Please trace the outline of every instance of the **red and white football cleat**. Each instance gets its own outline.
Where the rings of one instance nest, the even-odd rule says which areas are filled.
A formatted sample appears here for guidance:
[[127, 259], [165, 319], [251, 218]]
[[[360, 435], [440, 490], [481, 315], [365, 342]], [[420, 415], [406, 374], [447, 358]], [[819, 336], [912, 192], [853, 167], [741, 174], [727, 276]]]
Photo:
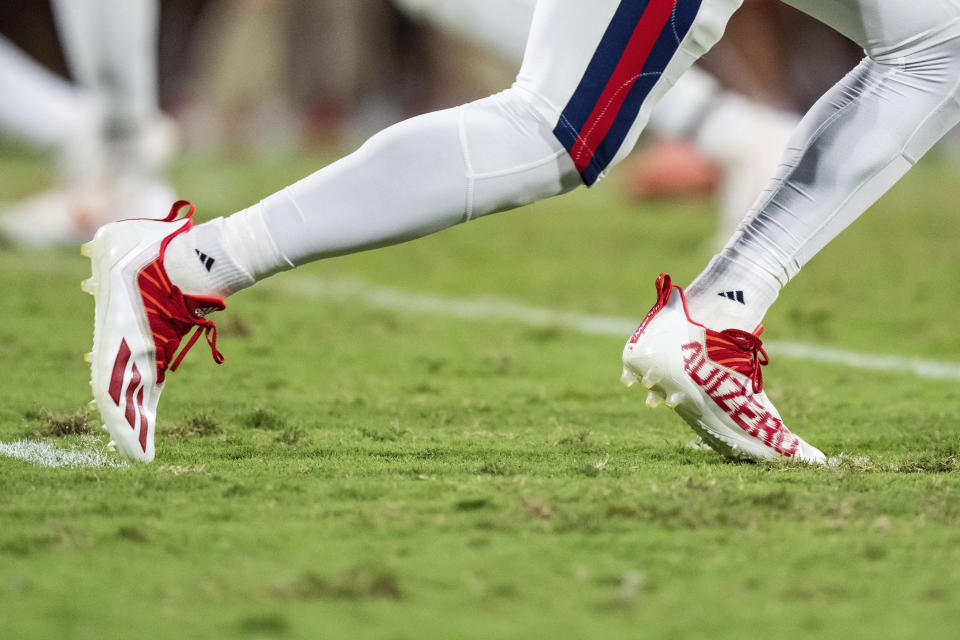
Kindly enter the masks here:
[[[93, 295], [96, 301], [93, 351], [86, 356], [91, 366], [91, 382], [95, 404], [119, 452], [126, 458], [147, 462], [153, 460], [156, 411], [167, 370], [175, 370], [186, 353], [203, 333], [209, 343], [215, 361], [220, 364], [224, 360], [216, 347], [216, 326], [204, 316], [225, 307], [222, 299], [185, 295], [169, 280], [163, 265], [165, 250], [170, 241], [193, 226], [194, 205], [181, 200], [173, 205], [165, 219], [134, 219], [111, 223], [100, 228], [92, 240], [81, 248], [92, 264], [92, 277], [82, 283], [83, 290]], [[175, 358], [182, 338], [194, 328], [194, 334]], [[185, 206], [188, 210], [184, 217], [177, 218]]]
[[623, 381], [628, 387], [639, 381], [648, 390], [647, 405], [653, 407], [664, 404], [676, 411], [712, 449], [729, 458], [757, 460], [783, 457], [814, 463], [825, 463], [826, 459], [823, 453], [788, 430], [777, 411], [764, 392], [761, 367], [769, 362], [759, 337], [762, 327], [751, 333], [736, 329], [714, 331], [692, 320], [688, 314], [683, 289], [672, 283], [669, 275], [661, 274], [656, 281], [658, 300], [625, 346], [623, 354]]

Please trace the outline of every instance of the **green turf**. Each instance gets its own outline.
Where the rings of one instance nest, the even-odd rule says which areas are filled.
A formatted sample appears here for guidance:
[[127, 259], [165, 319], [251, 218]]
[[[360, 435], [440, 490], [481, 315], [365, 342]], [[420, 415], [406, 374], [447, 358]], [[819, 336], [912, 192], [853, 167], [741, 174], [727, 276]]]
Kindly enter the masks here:
[[[686, 283], [709, 257], [714, 225], [704, 204], [635, 206], [624, 201], [613, 183], [514, 213], [495, 216], [404, 246], [315, 264], [238, 295], [219, 319], [225, 366], [214, 366], [201, 340], [164, 392], [155, 463], [116, 469], [50, 469], [0, 457], [0, 638], [770, 638], [957, 638], [960, 606], [960, 394], [957, 383], [779, 358], [766, 371], [768, 390], [793, 429], [829, 453], [856, 456], [829, 470], [777, 465], [737, 465], [683, 446], [693, 434], [670, 412], [644, 409], [643, 394], [618, 385], [621, 338], [588, 336], [559, 327], [533, 328], [510, 322], [385, 311], [292, 292], [295, 278], [351, 279], [441, 296], [510, 298], [528, 305], [640, 318], [653, 301], [653, 278], [663, 269]], [[929, 161], [813, 263], [784, 293], [768, 319], [768, 338], [800, 340], [855, 350], [959, 361], [957, 249], [960, 244], [960, 188], [950, 167]], [[100, 433], [56, 437], [58, 430], [82, 431], [89, 393], [82, 355], [89, 347], [93, 301], [78, 290], [88, 264], [73, 251], [0, 250], [0, 442], [38, 438], [66, 448], [104, 446]], [[187, 158], [177, 166], [175, 183], [210, 218], [244, 206], [319, 165], [317, 157], [258, 164], [252, 159]], [[0, 194], [13, 199], [47, 183], [46, 164], [15, 154], [0, 161]]]

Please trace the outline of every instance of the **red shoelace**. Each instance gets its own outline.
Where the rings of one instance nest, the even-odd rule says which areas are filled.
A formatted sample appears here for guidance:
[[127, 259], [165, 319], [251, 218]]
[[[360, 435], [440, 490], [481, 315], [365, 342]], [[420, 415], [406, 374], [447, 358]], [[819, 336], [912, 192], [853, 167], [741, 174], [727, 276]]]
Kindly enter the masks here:
[[[215, 324], [204, 316], [208, 313], [226, 308], [223, 301], [217, 298], [184, 295], [170, 280], [163, 266], [166, 246], [175, 237], [192, 227], [192, 216], [195, 210], [193, 205], [183, 200], [174, 204], [165, 221], [172, 222], [183, 207], [189, 206], [188, 213], [184, 217], [187, 221], [181, 228], [166, 238], [161, 245], [158, 258], [142, 269], [138, 275], [138, 284], [156, 347], [157, 373], [157, 382], [162, 384], [167, 370], [175, 371], [187, 353], [203, 334], [209, 344], [214, 361], [219, 364], [225, 360], [217, 348], [217, 330]], [[176, 355], [182, 338], [195, 329], [194, 333]]]
[[749, 369], [748, 375], [752, 383], [753, 393], [760, 393], [763, 389], [763, 383], [762, 366], [769, 364], [769, 357], [763, 347], [759, 335], [762, 331], [762, 326], [756, 334], [738, 329], [727, 329], [717, 333], [733, 343], [737, 350], [749, 355], [749, 364], [745, 367], [736, 367], [740, 369]]

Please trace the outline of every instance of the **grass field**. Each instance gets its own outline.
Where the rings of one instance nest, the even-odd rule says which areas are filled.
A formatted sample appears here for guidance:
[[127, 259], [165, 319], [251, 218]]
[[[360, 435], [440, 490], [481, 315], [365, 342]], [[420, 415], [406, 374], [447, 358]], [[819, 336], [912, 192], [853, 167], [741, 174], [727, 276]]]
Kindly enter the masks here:
[[[709, 258], [713, 224], [704, 204], [632, 206], [609, 184], [515, 213], [493, 216], [415, 243], [321, 263], [275, 278], [232, 299], [218, 321], [226, 365], [214, 366], [201, 341], [171, 379], [161, 403], [156, 462], [147, 466], [54, 468], [0, 456], [0, 638], [663, 638], [960, 638], [960, 389], [957, 381], [776, 356], [766, 372], [767, 389], [793, 430], [843, 462], [829, 469], [727, 463], [712, 453], [687, 449], [692, 433], [674, 414], [644, 409], [642, 393], [619, 386], [619, 355], [625, 336], [591, 335], [565, 325], [426, 310], [417, 300], [507, 299], [523, 306], [640, 319], [652, 303], [654, 277], [665, 270], [685, 284]], [[923, 164], [874, 210], [817, 258], [785, 292], [767, 320], [767, 337], [879, 354], [960, 362], [958, 250], [960, 243], [960, 188], [955, 170], [934, 161]], [[83, 411], [90, 396], [82, 353], [89, 349], [93, 305], [77, 286], [89, 267], [76, 251], [0, 250], [0, 442], [36, 441], [67, 450], [103, 450], [107, 440]], [[176, 166], [175, 183], [205, 217], [228, 214], [319, 166], [319, 158], [275, 160], [188, 158]], [[0, 192], [12, 200], [42, 187], [48, 178], [45, 163], [16, 153], [0, 160]], [[392, 309], [359, 294], [366, 286], [394, 290]]]

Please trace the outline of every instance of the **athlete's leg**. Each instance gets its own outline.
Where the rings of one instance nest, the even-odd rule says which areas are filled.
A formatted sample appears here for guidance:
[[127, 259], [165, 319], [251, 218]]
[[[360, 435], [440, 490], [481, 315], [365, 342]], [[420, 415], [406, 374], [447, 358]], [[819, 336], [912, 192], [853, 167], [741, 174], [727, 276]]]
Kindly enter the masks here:
[[867, 59], [821, 99], [805, 117], [790, 144], [777, 176], [724, 250], [685, 293], [665, 276], [658, 280], [658, 301], [623, 349], [624, 383], [640, 382], [649, 389], [648, 404], [666, 402], [713, 447], [729, 456], [759, 458], [786, 456], [813, 462], [824, 462], [825, 455], [788, 431], [763, 389], [762, 366], [768, 362], [756, 327], [781, 288], [812, 256], [894, 184], [939, 137], [960, 121], [960, 5], [954, 2], [912, 3], [902, 0], [795, 0], [790, 3], [826, 21], [865, 47]]
[[[171, 242], [165, 262], [173, 281], [189, 292], [229, 294], [279, 270], [317, 259], [412, 239], [491, 212], [512, 208], [595, 182], [634, 145], [653, 105], [691, 64], [715, 43], [740, 0], [692, 0], [675, 4], [674, 0], [573, 2], [568, 0], [541, 0], [537, 6], [523, 64], [515, 85], [505, 92], [458, 108], [421, 116], [382, 131], [356, 152], [232, 217], [200, 226]], [[212, 271], [196, 259], [197, 252], [215, 258]]]
[[[815, 254], [885, 193], [935, 142], [960, 121], [960, 7], [954, 2], [915, 3], [889, 0], [789, 0], [791, 4], [830, 24], [865, 47], [868, 57], [810, 110], [791, 140], [779, 172], [726, 247], [688, 289], [691, 314], [721, 328], [729, 326], [750, 330], [760, 321], [780, 290]], [[726, 291], [744, 291], [746, 305], [720, 295]]]
[[86, 127], [93, 117], [88, 99], [68, 82], [45, 68], [20, 50], [7, 39], [0, 36], [0, 76], [3, 80], [4, 89], [3, 98], [0, 102], [0, 128], [37, 146], [61, 146]]

